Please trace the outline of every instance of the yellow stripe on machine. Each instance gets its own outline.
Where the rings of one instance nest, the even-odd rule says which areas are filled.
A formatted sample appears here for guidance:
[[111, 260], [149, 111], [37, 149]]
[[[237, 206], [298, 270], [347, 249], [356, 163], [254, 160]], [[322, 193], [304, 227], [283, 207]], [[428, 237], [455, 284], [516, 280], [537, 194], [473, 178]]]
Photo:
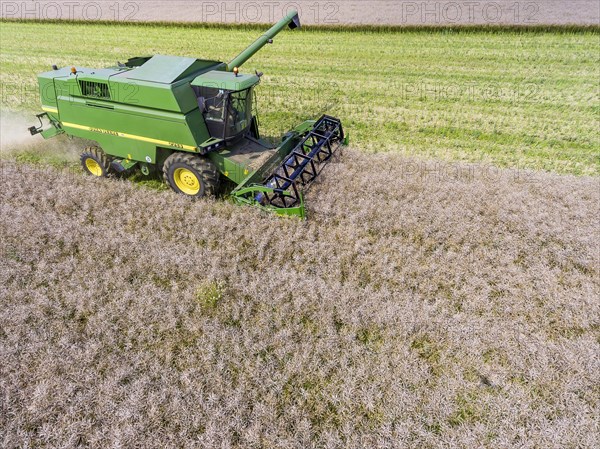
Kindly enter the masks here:
[[54, 113], [58, 113], [58, 109], [46, 106], [42, 106], [42, 110], [46, 112]]
[[104, 134], [116, 136], [130, 139], [143, 141], [173, 147], [194, 151], [195, 151], [197, 147], [171, 142], [135, 135], [114, 131], [99, 128], [80, 125], [66, 122], [62, 122], [63, 126]]

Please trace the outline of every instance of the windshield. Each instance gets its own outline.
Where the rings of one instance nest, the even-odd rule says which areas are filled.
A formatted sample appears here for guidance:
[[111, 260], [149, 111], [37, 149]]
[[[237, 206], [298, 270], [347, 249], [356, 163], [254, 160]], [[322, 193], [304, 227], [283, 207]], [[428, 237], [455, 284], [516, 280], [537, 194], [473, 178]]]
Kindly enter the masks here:
[[235, 92], [209, 87], [200, 87], [197, 92], [198, 98], [198, 105], [203, 112], [206, 124], [212, 137], [221, 138], [227, 140], [243, 135], [250, 126], [252, 118], [252, 100], [253, 88]]

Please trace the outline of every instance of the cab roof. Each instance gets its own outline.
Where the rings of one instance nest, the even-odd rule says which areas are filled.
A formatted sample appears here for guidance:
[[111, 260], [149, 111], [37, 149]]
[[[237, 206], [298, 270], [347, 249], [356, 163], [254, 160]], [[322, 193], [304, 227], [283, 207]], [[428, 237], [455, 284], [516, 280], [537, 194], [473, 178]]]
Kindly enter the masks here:
[[191, 83], [193, 86], [217, 88], [218, 89], [233, 91], [239, 91], [247, 89], [258, 83], [260, 79], [257, 75], [243, 74], [238, 74], [237, 76], [231, 72], [213, 70], [205, 73], [195, 78]]

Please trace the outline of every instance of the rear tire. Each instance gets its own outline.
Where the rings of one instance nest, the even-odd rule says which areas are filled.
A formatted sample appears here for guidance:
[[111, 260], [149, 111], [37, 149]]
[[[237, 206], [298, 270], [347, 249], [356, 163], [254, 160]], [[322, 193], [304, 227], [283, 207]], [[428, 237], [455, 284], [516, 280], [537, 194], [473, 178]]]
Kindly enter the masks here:
[[174, 153], [165, 160], [163, 167], [163, 174], [165, 181], [175, 192], [195, 198], [214, 195], [217, 190], [219, 182], [219, 173], [215, 165], [209, 160], [190, 153]]
[[84, 171], [93, 176], [98, 177], [104, 177], [108, 176], [110, 164], [110, 160], [104, 151], [98, 147], [87, 147], [81, 155], [80, 159]]

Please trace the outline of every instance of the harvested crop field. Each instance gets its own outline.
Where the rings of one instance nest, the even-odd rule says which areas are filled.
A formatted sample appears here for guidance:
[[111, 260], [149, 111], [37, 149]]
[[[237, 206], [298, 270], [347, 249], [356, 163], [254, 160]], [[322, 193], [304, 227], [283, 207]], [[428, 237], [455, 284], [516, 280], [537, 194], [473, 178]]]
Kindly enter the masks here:
[[452, 447], [593, 448], [599, 439], [599, 350], [599, 179], [493, 169], [487, 166], [428, 163], [391, 154], [370, 155], [348, 149], [309, 194], [310, 221], [277, 218], [221, 201], [190, 202], [169, 192], [157, 192], [120, 180], [93, 180], [78, 173], [3, 162], [0, 196], [0, 350], [2, 446], [95, 447], [342, 447], [347, 448]]
[[[394, 151], [409, 156], [486, 163], [498, 166], [546, 170], [569, 174], [600, 175], [598, 66], [599, 34], [596, 28], [578, 32], [499, 32], [481, 30], [376, 32], [333, 32], [319, 29], [286, 31], [277, 36], [275, 44], [264, 48], [241, 69], [248, 74], [257, 69], [265, 73], [258, 89], [258, 109], [263, 135], [278, 137], [308, 118], [319, 118], [324, 112], [342, 119], [357, 149], [372, 152]], [[30, 120], [23, 123], [22, 129], [32, 125], [40, 106], [36, 75], [49, 69], [53, 63], [59, 66], [108, 67], [137, 54], [169, 54], [229, 61], [265, 30], [259, 27], [209, 28], [205, 27], [4, 22], [2, 26], [2, 45], [0, 49], [2, 108], [30, 111]], [[63, 36], [65, 48], [52, 52], [39, 52], [40, 36]], [[315, 51], [319, 56], [322, 63], [315, 64]], [[86, 35], [85, 43], [78, 37]]]
[[111, 20], [151, 22], [160, 21], [238, 23], [271, 23], [283, 15], [285, 11], [295, 7], [302, 14], [304, 23], [320, 25], [453, 25], [486, 24], [521, 25], [566, 24], [598, 24], [600, 17], [600, 8], [596, 0], [537, 0], [518, 2], [511, 0], [481, 0], [477, 1], [459, 0], [341, 0], [316, 2], [312, 0], [280, 1], [223, 0], [217, 1], [169, 0], [168, 2], [151, 0], [119, 2], [112, 0], [97, 0], [93, 2], [59, 2], [52, 0], [39, 0], [28, 4], [21, 2], [2, 2], [1, 17], [14, 19]]

